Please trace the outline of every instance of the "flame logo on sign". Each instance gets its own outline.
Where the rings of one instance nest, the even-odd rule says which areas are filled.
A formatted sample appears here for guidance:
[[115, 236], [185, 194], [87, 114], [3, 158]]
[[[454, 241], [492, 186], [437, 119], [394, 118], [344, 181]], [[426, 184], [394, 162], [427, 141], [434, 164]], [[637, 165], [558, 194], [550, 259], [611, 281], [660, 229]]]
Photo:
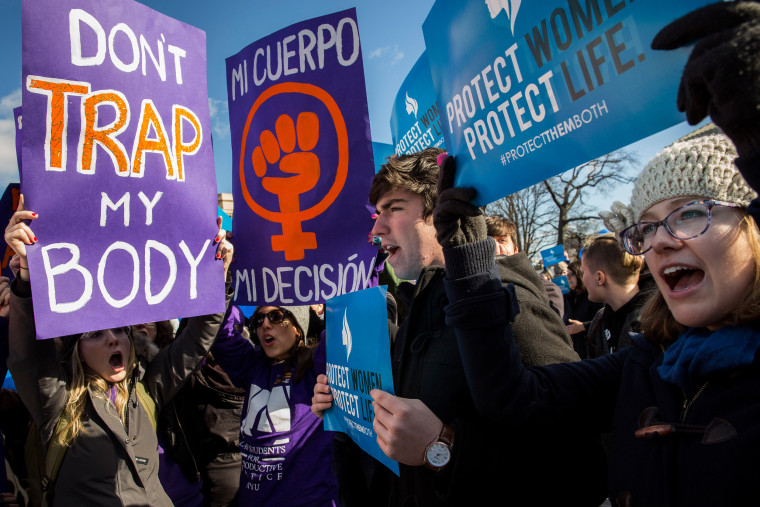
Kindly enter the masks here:
[[[316, 233], [303, 231], [303, 222], [314, 218], [324, 212], [336, 199], [343, 189], [348, 173], [348, 137], [346, 124], [341, 111], [334, 99], [324, 90], [314, 85], [303, 83], [279, 83], [262, 92], [251, 107], [243, 133], [241, 145], [239, 174], [242, 194], [250, 209], [265, 220], [282, 224], [282, 234], [271, 236], [272, 251], [281, 252], [288, 261], [305, 259], [305, 251], [318, 248]], [[251, 141], [252, 147], [247, 148], [249, 132], [256, 114], [266, 101], [286, 94], [299, 94], [316, 98], [327, 109], [337, 137], [334, 152], [338, 154], [337, 169], [324, 168], [314, 151], [320, 139], [320, 120], [314, 111], [301, 111], [295, 119], [288, 114], [281, 114], [275, 122], [274, 132], [266, 128]], [[260, 179], [263, 189], [278, 197], [279, 211], [270, 210], [257, 203], [249, 191], [246, 177], [247, 159], [249, 155], [255, 178]], [[335, 179], [326, 195], [315, 205], [307, 209], [301, 209], [301, 195], [313, 189], [323, 174], [335, 174]], [[276, 166], [284, 176], [271, 176], [271, 168]]]
[[407, 114], [413, 114], [417, 118], [418, 105], [417, 101], [409, 96], [407, 91], [405, 101]]
[[486, 0], [485, 2], [489, 10], [489, 13], [492, 19], [496, 18], [502, 10], [504, 10], [510, 22], [512, 34], [514, 35], [514, 29], [516, 17], [518, 11], [522, 0]]
[[352, 335], [348, 324], [347, 315], [347, 310], [345, 310], [344, 313], [342, 331], [342, 342], [345, 347], [346, 345], [347, 353], [346, 360], [348, 361], [351, 352], [352, 346]]

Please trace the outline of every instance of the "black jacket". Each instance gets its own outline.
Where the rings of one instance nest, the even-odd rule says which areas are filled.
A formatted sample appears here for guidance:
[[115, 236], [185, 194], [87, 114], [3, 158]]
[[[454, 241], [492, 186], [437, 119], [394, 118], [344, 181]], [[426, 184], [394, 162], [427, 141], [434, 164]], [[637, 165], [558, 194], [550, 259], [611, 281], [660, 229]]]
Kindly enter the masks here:
[[598, 311], [603, 307], [603, 303], [597, 303], [589, 301], [588, 296], [588, 292], [584, 290], [580, 293], [570, 292], [564, 296], [564, 309], [563, 322], [568, 326], [570, 319], [582, 322], [586, 328], [584, 331], [571, 335], [574, 348], [583, 360], [589, 356], [587, 338], [588, 332], [591, 322]]
[[[622, 506], [715, 506], [754, 505], [760, 496], [758, 448], [760, 441], [760, 366], [757, 357], [752, 366], [714, 375], [695, 392], [686, 393], [661, 379], [656, 367], [662, 363], [663, 349], [636, 334], [632, 346], [602, 357], [581, 362], [526, 368], [522, 364], [509, 321], [516, 308], [514, 293], [503, 289], [493, 270], [474, 274], [446, 284], [451, 303], [447, 310], [447, 318], [455, 328], [461, 353], [468, 358], [468, 367], [474, 369], [472, 389], [480, 391], [490, 387], [490, 404], [483, 405], [493, 419], [502, 421], [505, 427], [532, 428], [550, 423], [571, 424], [581, 421], [598, 431], [613, 431], [609, 470], [609, 497]], [[637, 438], [635, 433], [641, 425], [663, 423], [663, 437]], [[488, 322], [478, 325], [467, 317], [475, 312], [494, 315]], [[653, 415], [648, 420], [642, 416], [646, 413]], [[714, 431], [705, 432], [711, 424]]]
[[[491, 503], [495, 497], [513, 505], [543, 505], [535, 501], [550, 482], [561, 486], [544, 505], [598, 505], [603, 498], [596, 489], [592, 501], [583, 503], [574, 494], [586, 495], [587, 491], [580, 491], [575, 481], [587, 481], [586, 474], [597, 474], [599, 470], [590, 470], [586, 463], [591, 455], [603, 460], [601, 449], [588, 436], [577, 433], [570, 426], [560, 427], [552, 425], [514, 431], [480, 411], [476, 398], [488, 398], [491, 389], [473, 394], [464, 359], [460, 355], [454, 328], [446, 324], [445, 307], [449, 304], [444, 287], [445, 270], [441, 267], [429, 267], [422, 271], [415, 286], [408, 316], [399, 329], [392, 351], [394, 384], [397, 396], [420, 399], [445, 423], [455, 427], [455, 438], [451, 461], [443, 470], [435, 472], [425, 467], [400, 466], [400, 477], [392, 479], [391, 503], [395, 505], [476, 505], [480, 502]], [[531, 299], [535, 307], [521, 315], [526, 332], [519, 337], [521, 350], [538, 365], [577, 359], [560, 318], [548, 305], [544, 288], [537, 274], [532, 269], [527, 272], [535, 276], [535, 287], [526, 281], [526, 300]], [[486, 322], [491, 315], [474, 313], [470, 319], [474, 322]]]
[[642, 305], [649, 296], [649, 292], [638, 292], [626, 303], [615, 311], [607, 304], [597, 312], [588, 329], [589, 357], [598, 357], [631, 346], [632, 342], [631, 333], [636, 333], [640, 330], [639, 315]]

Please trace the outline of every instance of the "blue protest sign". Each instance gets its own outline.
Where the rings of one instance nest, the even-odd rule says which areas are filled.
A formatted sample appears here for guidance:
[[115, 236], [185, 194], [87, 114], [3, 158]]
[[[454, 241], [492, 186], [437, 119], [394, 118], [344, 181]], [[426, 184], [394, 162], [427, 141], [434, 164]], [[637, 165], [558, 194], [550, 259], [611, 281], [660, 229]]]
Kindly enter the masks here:
[[395, 153], [393, 145], [386, 143], [381, 143], [373, 141], [372, 146], [373, 156], [375, 164], [375, 173], [377, 173], [383, 164], [384, 165], [386, 163], [388, 158], [392, 157]]
[[226, 231], [232, 231], [232, 219], [222, 208], [218, 206], [217, 216], [222, 217], [222, 228]]
[[569, 283], [567, 276], [563, 275], [552, 279], [553, 283], [560, 287], [562, 294], [568, 294], [570, 290]]
[[326, 304], [326, 342], [327, 374], [334, 399], [333, 406], [324, 413], [324, 429], [330, 431], [341, 431], [347, 434], [365, 451], [398, 475], [399, 471], [397, 462], [387, 457], [379, 448], [373, 426], [374, 415], [370, 391], [376, 388], [394, 394], [390, 355], [386, 303], [386, 287], [380, 286], [340, 296], [328, 300]]
[[403, 82], [395, 100], [391, 115], [390, 123], [395, 153], [399, 155], [418, 152], [430, 147], [436, 147], [445, 148], [439, 109], [437, 104], [428, 61], [427, 53], [423, 52]]
[[377, 249], [366, 241], [373, 222], [365, 206], [374, 170], [362, 58], [355, 8], [291, 25], [249, 45], [226, 61], [230, 126], [233, 151], [233, 196], [235, 204], [234, 234], [236, 241], [236, 261], [234, 265], [235, 303], [243, 306], [267, 304], [282, 305], [320, 303], [332, 297], [365, 287], [372, 272]]
[[623, 0], [550, 0], [539, 2], [521, 2], [517, 0], [437, 0], [423, 25], [428, 57], [441, 115], [446, 146], [458, 161], [457, 186], [473, 186], [479, 191], [474, 204], [484, 205], [685, 120], [675, 105], [677, 86], [689, 50], [652, 51], [649, 43], [660, 28], [685, 13], [710, 2], [706, 0], [641, 0], [627, 2]]
[[540, 251], [543, 261], [544, 268], [545, 268], [563, 261], [567, 261], [564, 251], [564, 247], [561, 244], [554, 247]]

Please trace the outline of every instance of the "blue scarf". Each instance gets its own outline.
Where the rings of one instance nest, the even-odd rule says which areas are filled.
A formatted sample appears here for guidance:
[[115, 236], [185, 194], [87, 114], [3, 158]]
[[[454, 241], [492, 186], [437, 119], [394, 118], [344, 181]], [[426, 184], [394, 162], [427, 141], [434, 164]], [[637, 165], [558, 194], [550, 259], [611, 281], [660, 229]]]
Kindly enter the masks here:
[[688, 393], [693, 393], [696, 385], [711, 374], [751, 365], [760, 346], [760, 333], [756, 330], [745, 327], [734, 327], [726, 326], [711, 332], [705, 328], [688, 329], [667, 349], [664, 355], [662, 365], [658, 367], [659, 376], [667, 382], [679, 386]]

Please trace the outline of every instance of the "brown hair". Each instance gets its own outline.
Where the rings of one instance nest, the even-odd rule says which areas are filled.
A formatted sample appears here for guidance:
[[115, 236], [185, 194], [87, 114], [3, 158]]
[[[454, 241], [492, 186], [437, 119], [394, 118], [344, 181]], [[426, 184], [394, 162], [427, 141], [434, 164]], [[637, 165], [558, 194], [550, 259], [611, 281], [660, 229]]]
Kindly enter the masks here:
[[369, 195], [369, 202], [374, 206], [385, 194], [397, 190], [404, 190], [420, 195], [423, 200], [423, 220], [431, 217], [437, 201], [437, 184], [439, 169], [437, 162], [438, 155], [446, 151], [438, 148], [429, 148], [420, 152], [388, 159], [387, 163], [383, 165], [373, 179]]
[[486, 216], [485, 218], [487, 230], [487, 235], [493, 237], [510, 237], [513, 243], [517, 248], [517, 227], [514, 221], [500, 216]]
[[[83, 362], [80, 357], [78, 339], [74, 343], [70, 358], [71, 372], [71, 377], [67, 385], [68, 396], [60, 417], [60, 429], [56, 437], [60, 445], [65, 447], [71, 445], [83, 429], [86, 416], [85, 412], [87, 401], [88, 386], [96, 396], [107, 399], [109, 386], [108, 382]], [[114, 384], [116, 388], [116, 395], [113, 405], [106, 403], [106, 410], [115, 407], [115, 414], [124, 423], [126, 416], [129, 393], [129, 385], [136, 363], [135, 352], [130, 336], [130, 346], [129, 357], [125, 358], [126, 366], [126, 375], [122, 380]]]
[[576, 278], [576, 284], [575, 288], [571, 292], [576, 294], [580, 294], [586, 291], [585, 285], [583, 281], [583, 274], [581, 262], [578, 259], [568, 264], [568, 271], [573, 273]]
[[594, 271], [601, 270], [616, 283], [620, 285], [636, 282], [644, 262], [642, 256], [634, 256], [629, 254], [617, 240], [613, 234], [606, 234], [592, 237], [585, 243], [581, 257], [586, 260], [588, 267], [593, 265]]
[[173, 341], [175, 337], [174, 330], [170, 321], [166, 320], [164, 321], [159, 321], [155, 322], [156, 330], [156, 336], [154, 342], [159, 349], [162, 349], [167, 346]]
[[[660, 291], [656, 289], [646, 301], [642, 307], [640, 317], [641, 331], [649, 341], [662, 344], [669, 344], [676, 340], [681, 333], [687, 328], [675, 320]], [[729, 316], [726, 324], [735, 326], [744, 325], [754, 325], [760, 317], [760, 231], [753, 218], [748, 215], [739, 223], [748, 236], [752, 257], [755, 263], [755, 272], [754, 283], [750, 286], [741, 303]]]

